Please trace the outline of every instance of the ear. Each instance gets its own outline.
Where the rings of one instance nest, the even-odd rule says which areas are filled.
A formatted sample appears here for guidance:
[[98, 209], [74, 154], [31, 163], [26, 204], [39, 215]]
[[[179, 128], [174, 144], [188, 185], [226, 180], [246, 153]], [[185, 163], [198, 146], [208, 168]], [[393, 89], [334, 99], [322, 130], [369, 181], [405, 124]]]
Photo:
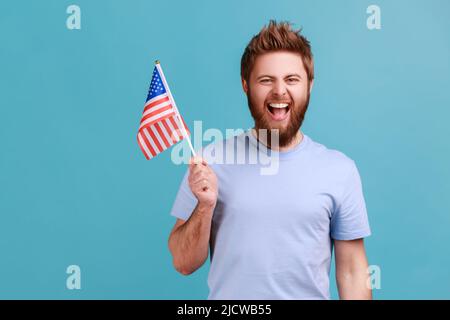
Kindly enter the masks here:
[[247, 94], [248, 90], [248, 85], [246, 80], [242, 78], [241, 77], [242, 86], [245, 93]]
[[309, 94], [311, 94], [312, 89], [314, 84], [314, 80], [313, 78], [310, 82]]

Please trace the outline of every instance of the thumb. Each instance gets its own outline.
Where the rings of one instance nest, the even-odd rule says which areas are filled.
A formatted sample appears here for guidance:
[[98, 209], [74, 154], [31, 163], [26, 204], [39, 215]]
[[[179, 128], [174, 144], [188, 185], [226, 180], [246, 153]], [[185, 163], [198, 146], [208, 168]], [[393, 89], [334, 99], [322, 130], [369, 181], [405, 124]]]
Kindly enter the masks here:
[[205, 159], [204, 159], [200, 156], [195, 156], [190, 159], [189, 164], [194, 164], [192, 165], [200, 164], [207, 165], [207, 163]]

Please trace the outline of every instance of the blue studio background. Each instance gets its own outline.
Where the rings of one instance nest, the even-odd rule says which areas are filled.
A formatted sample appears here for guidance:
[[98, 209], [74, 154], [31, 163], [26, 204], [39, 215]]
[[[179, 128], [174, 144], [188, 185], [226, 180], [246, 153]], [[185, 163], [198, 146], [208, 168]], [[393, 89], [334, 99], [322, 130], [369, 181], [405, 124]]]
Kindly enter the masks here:
[[[374, 298], [381, 299], [450, 298], [450, 205], [448, 200], [450, 172], [449, 126], [450, 106], [450, 2], [446, 0], [421, 1], [385, 0], [301, 1], [297, 0], [213, 1], [76, 0], [10, 1], [0, 2], [0, 105], [0, 298], [74, 299], [109, 298], [163, 299], [168, 298], [205, 299], [208, 292], [206, 281], [209, 263], [189, 277], [179, 275], [172, 266], [166, 240], [175, 220], [169, 212], [186, 166], [172, 164], [168, 150], [148, 162], [137, 145], [136, 135], [155, 59], [160, 59], [178, 106], [191, 130], [195, 120], [203, 120], [203, 128], [249, 128], [253, 123], [240, 85], [239, 64], [244, 47], [269, 19], [288, 20], [300, 27], [311, 42], [315, 59], [316, 79], [303, 131], [317, 141], [345, 153], [356, 161], [361, 174], [373, 235], [366, 240], [369, 262], [381, 268], [381, 289], [374, 291]], [[66, 26], [67, 6], [77, 4], [81, 10], [81, 30], [69, 30]], [[368, 30], [366, 8], [373, 3], [381, 8], [381, 30]], [[68, 290], [66, 267], [73, 264], [81, 267], [81, 290]], [[332, 274], [332, 297], [338, 297]]]

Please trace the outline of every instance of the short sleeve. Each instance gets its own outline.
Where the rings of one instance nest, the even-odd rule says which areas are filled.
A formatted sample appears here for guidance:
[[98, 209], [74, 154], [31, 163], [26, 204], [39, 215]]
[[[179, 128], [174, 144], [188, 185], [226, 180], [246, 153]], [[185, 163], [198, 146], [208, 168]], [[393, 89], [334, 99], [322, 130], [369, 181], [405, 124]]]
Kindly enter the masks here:
[[336, 209], [331, 218], [331, 226], [330, 230], [332, 238], [336, 240], [352, 240], [367, 237], [371, 234], [363, 192], [361, 180], [358, 170], [353, 160], [350, 170], [344, 182], [343, 187], [337, 200]]
[[171, 215], [183, 220], [188, 220], [196, 206], [198, 201], [192, 192], [189, 187], [188, 182], [189, 168], [185, 174], [183, 178], [178, 191], [170, 213]]

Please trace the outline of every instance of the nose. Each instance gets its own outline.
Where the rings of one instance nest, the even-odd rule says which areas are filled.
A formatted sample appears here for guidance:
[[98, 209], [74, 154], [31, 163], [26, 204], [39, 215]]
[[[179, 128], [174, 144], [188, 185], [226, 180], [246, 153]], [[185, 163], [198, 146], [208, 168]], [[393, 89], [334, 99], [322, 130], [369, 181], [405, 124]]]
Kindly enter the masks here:
[[272, 92], [274, 96], [279, 97], [285, 97], [287, 93], [286, 87], [282, 81], [276, 81], [274, 84], [274, 86]]

